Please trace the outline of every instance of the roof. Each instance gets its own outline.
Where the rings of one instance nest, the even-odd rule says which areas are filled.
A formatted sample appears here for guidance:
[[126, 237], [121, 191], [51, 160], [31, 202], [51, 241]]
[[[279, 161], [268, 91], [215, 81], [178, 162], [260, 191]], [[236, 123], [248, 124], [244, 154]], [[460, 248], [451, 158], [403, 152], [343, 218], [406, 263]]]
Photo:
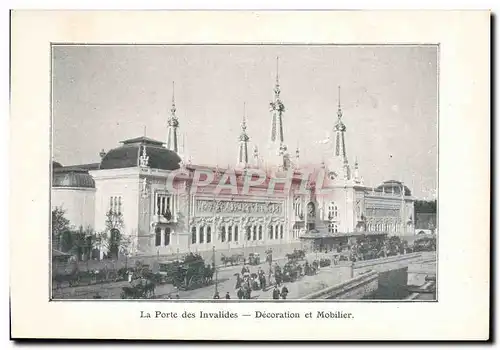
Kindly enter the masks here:
[[163, 143], [146, 137], [140, 137], [127, 140], [121, 142], [123, 145], [107, 152], [100, 164], [100, 169], [112, 169], [136, 167], [139, 165], [139, 156], [142, 152], [142, 147], [146, 146], [146, 153], [149, 158], [148, 164], [150, 168], [166, 170], [175, 170], [180, 168], [181, 159], [177, 153], [163, 147]]
[[404, 186], [405, 193], [405, 196], [411, 196], [411, 190], [405, 185], [401, 182], [396, 180], [387, 180], [389, 181], [385, 181], [375, 189], [375, 191], [380, 192], [390, 192], [394, 191], [395, 194], [400, 194], [401, 192], [401, 187]]
[[163, 146], [164, 144], [163, 142], [152, 139], [144, 136], [134, 138], [125, 140], [120, 142], [120, 143], [125, 144], [142, 144], [159, 146]]
[[89, 174], [87, 170], [76, 167], [61, 167], [59, 168], [54, 168], [52, 175], [52, 186], [60, 188], [60, 187], [83, 188], [95, 188], [95, 182], [91, 175]]

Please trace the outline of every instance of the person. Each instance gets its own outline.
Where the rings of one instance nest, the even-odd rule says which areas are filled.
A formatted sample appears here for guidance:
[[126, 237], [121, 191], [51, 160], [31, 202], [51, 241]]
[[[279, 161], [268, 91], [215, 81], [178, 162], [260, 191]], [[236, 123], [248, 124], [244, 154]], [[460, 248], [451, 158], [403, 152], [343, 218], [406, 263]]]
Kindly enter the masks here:
[[213, 299], [220, 299], [220, 296], [218, 292], [217, 291], [214, 295]]
[[180, 298], [179, 294], [176, 294], [176, 299], [180, 299]]
[[241, 273], [244, 277], [245, 273], [249, 273], [250, 272], [249, 268], [245, 265], [244, 265], [241, 271]]
[[242, 287], [240, 285], [240, 288], [239, 288], [237, 293], [238, 299], [243, 299], [244, 295], [244, 292]]
[[282, 289], [281, 294], [282, 299], [286, 300], [287, 295], [289, 292], [285, 285], [284, 285]]
[[229, 292], [226, 292], [225, 299], [231, 299], [230, 296]]
[[277, 285], [275, 285], [273, 292], [273, 299], [275, 300], [279, 300], [280, 298], [280, 292]]

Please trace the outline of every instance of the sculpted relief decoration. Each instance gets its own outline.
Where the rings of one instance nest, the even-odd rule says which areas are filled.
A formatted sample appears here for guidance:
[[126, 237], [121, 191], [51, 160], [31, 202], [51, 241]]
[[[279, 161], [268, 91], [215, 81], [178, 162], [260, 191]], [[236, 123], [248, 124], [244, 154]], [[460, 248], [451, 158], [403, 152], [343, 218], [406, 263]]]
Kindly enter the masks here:
[[279, 215], [283, 213], [283, 206], [281, 203], [261, 202], [253, 202], [231, 201], [220, 201], [200, 200], [196, 200], [196, 209], [198, 212], [223, 213], [267, 214]]

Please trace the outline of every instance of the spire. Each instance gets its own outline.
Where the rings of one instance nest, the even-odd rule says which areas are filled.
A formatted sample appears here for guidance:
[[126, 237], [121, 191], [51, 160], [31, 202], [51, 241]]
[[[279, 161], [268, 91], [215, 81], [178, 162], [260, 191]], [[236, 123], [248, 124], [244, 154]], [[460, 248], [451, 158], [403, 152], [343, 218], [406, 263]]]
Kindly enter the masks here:
[[266, 161], [271, 167], [276, 166], [282, 166], [285, 162], [285, 156], [288, 157], [285, 153], [286, 147], [284, 144], [284, 138], [283, 115], [285, 111], [285, 107], [280, 98], [280, 94], [281, 92], [279, 82], [279, 56], [276, 59], [276, 80], [274, 90], [274, 98], [272, 102], [270, 102], [270, 109], [272, 121], [271, 122], [271, 132], [268, 153], [269, 151], [268, 158]]
[[248, 153], [248, 144], [249, 138], [246, 132], [247, 127], [246, 122], [246, 103], [244, 103], [243, 110], [243, 116], [241, 126], [241, 132], [239, 138], [239, 148], [238, 155], [237, 166], [240, 167], [246, 168], [248, 164], [249, 160]]
[[168, 120], [167, 143], [167, 149], [171, 150], [177, 153], [179, 151], [178, 146], [178, 132], [179, 124], [178, 119], [176, 115], [175, 96], [175, 84], [176, 83], [172, 82], [172, 105], [170, 110], [171, 114]]
[[176, 110], [175, 101], [175, 83], [173, 80], [172, 85], [172, 97], [171, 114], [174, 115], [175, 115]]
[[335, 124], [334, 130], [335, 134], [335, 145], [334, 156], [336, 159], [336, 163], [335, 167], [343, 170], [343, 179], [347, 180], [351, 179], [350, 168], [348, 163], [347, 156], [345, 141], [345, 136], [346, 128], [342, 120], [343, 113], [342, 112], [340, 96], [340, 86], [338, 86], [338, 99], [337, 120]]

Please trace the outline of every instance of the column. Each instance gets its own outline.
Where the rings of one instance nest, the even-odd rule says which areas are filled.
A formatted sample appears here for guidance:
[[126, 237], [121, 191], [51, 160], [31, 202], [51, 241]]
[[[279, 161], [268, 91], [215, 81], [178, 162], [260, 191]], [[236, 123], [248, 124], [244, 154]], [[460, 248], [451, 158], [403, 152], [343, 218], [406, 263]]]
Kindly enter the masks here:
[[[164, 238], [165, 232], [165, 228], [161, 228], [160, 233], [160, 247], [163, 247], [165, 244], [165, 236]], [[156, 240], [156, 237], [155, 238]]]

